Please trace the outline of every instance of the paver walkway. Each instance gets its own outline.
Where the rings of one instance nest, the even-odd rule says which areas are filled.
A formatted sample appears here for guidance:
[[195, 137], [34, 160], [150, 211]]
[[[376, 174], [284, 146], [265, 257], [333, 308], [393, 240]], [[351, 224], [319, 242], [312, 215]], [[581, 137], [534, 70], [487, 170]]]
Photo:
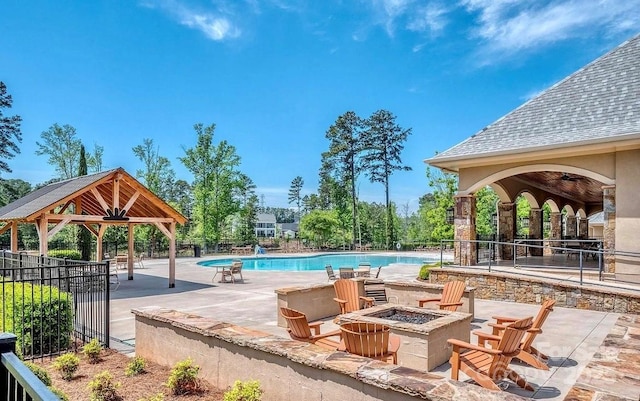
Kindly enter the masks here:
[[[158, 306], [210, 317], [286, 337], [286, 330], [277, 326], [276, 296], [274, 292], [276, 288], [308, 285], [327, 282], [326, 271], [285, 272], [242, 270], [245, 281], [234, 284], [212, 283], [211, 279], [215, 270], [202, 267], [196, 264], [203, 259], [186, 258], [176, 260], [176, 288], [168, 288], [168, 262], [164, 260], [145, 260], [145, 269], [134, 269], [134, 280], [128, 282], [126, 271], [120, 273], [120, 287], [112, 293], [111, 314], [111, 327], [112, 347], [131, 353], [135, 342], [134, 319], [130, 309], [152, 306]], [[543, 328], [544, 333], [537, 338], [536, 347], [551, 356], [549, 371], [541, 371], [522, 365], [513, 365], [537, 388], [533, 394], [511, 385], [508, 391], [531, 398], [559, 400], [564, 399], [580, 374], [614, 325], [620, 314], [555, 307]], [[492, 315], [522, 316], [535, 315], [539, 306], [484, 300], [475, 300], [475, 319], [471, 328], [486, 331]], [[415, 266], [392, 265], [383, 269], [380, 277], [385, 280], [411, 280], [417, 276], [418, 270]], [[449, 365], [445, 364], [433, 371], [449, 377]], [[476, 340], [472, 334], [472, 343]]]

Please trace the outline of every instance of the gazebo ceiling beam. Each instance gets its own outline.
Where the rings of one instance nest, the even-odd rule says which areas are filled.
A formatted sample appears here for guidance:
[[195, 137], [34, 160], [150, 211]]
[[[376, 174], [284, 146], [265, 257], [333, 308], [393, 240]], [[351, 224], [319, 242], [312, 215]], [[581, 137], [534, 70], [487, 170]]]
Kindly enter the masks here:
[[69, 220], [75, 223], [89, 223], [87, 222], [110, 224], [125, 224], [129, 223], [144, 224], [152, 224], [156, 222], [163, 223], [169, 223], [173, 221], [173, 218], [147, 217], [129, 217], [128, 220], [105, 220], [103, 215], [89, 215], [67, 214], [62, 215], [49, 213], [44, 216], [51, 222], [57, 222], [69, 218]]
[[109, 206], [102, 196], [98, 191], [96, 188], [91, 188], [91, 192], [100, 204], [106, 214], [106, 211], [110, 209]]
[[10, 222], [6, 222], [6, 224], [1, 228], [0, 229], [0, 235], [5, 233], [6, 232], [11, 228], [12, 224]]
[[[71, 220], [71, 218], [66, 218], [66, 217], [63, 219], [56, 225], [50, 230], [47, 232], [48, 237], [52, 237], [68, 224]], [[69, 215], [64, 215], [67, 216]]]

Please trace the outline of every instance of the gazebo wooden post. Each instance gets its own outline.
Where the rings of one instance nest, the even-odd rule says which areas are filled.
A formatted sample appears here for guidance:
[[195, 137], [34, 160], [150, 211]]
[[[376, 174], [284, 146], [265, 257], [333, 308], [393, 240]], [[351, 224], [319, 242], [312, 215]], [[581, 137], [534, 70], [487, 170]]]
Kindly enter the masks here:
[[175, 288], [175, 269], [176, 247], [175, 238], [176, 228], [176, 224], [173, 220], [169, 225], [169, 231], [170, 235], [169, 236], [169, 288]]
[[128, 249], [127, 262], [128, 276], [128, 280], [133, 280], [133, 264], [134, 258], [133, 260], [134, 254], [134, 232], [133, 227], [134, 227], [133, 223], [127, 223], [128, 233]]
[[11, 230], [10, 248], [12, 253], [17, 253], [18, 251], [18, 222], [16, 221], [12, 221], [11, 223], [11, 227], [10, 232]]
[[40, 255], [46, 256], [48, 252], [48, 221], [46, 216], [42, 216], [37, 222], [38, 226], [39, 242], [39, 251]]
[[98, 229], [98, 231], [96, 243], [96, 259], [98, 262], [102, 262], [104, 257], [103, 246], [103, 242], [102, 242], [105, 231], [106, 231], [107, 225], [103, 224], [99, 224]]

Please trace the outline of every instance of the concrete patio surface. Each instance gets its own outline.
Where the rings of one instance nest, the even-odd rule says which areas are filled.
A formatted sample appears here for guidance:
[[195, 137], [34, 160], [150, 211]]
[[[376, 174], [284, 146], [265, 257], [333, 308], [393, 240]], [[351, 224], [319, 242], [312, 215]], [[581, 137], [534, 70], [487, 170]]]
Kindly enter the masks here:
[[[126, 353], [134, 352], [135, 338], [134, 316], [129, 312], [133, 308], [157, 306], [200, 315], [287, 337], [286, 330], [277, 326], [276, 295], [274, 290], [278, 288], [309, 285], [327, 282], [326, 271], [287, 272], [243, 270], [244, 282], [230, 283], [211, 282], [215, 270], [196, 265], [207, 258], [181, 258], [176, 261], [176, 288], [168, 288], [168, 260], [144, 260], [145, 269], [134, 269], [134, 280], [127, 280], [127, 271], [119, 270], [120, 287], [111, 293], [111, 347]], [[543, 327], [544, 333], [536, 338], [535, 346], [550, 356], [550, 371], [537, 370], [514, 362], [513, 368], [524, 376], [536, 389], [534, 393], [510, 385], [507, 391], [535, 399], [563, 400], [585, 366], [592, 358], [620, 315], [613, 313], [555, 307]], [[534, 305], [475, 299], [475, 317], [471, 329], [486, 331], [493, 315], [510, 316], [535, 316], [539, 307]], [[418, 268], [411, 265], [392, 265], [383, 268], [379, 278], [386, 280], [412, 280], [418, 275]], [[432, 372], [450, 377], [449, 363], [438, 367]], [[336, 327], [329, 320], [323, 328], [323, 332]], [[471, 341], [475, 343], [476, 337], [471, 335]]]

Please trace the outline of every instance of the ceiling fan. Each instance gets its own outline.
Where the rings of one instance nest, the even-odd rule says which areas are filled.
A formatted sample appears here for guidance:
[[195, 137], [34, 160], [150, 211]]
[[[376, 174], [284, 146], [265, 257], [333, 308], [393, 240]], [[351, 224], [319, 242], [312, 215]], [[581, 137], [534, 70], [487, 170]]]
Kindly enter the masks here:
[[582, 178], [578, 176], [574, 176], [567, 174], [569, 173], [562, 173], [560, 179], [564, 181], [577, 181], [581, 179]]

